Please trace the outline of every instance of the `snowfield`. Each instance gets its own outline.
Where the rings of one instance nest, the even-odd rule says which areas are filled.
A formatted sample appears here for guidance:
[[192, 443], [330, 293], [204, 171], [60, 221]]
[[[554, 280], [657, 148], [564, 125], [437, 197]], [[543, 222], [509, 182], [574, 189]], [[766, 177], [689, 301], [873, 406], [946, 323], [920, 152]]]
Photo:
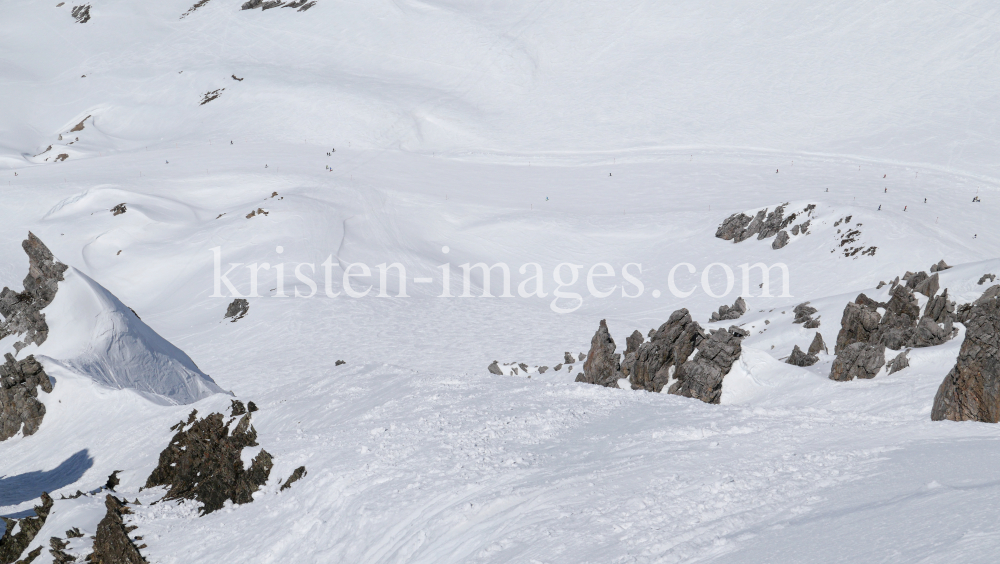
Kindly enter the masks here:
[[[114, 495], [129, 502], [129, 535], [150, 563], [396, 563], [993, 562], [1000, 547], [1000, 428], [995, 423], [931, 421], [935, 394], [958, 357], [968, 328], [940, 345], [909, 349], [907, 369], [842, 383], [829, 379], [844, 307], [861, 293], [884, 304], [894, 279], [946, 260], [938, 280], [958, 306], [975, 302], [1000, 274], [997, 115], [997, 8], [985, 1], [794, 2], [496, 2], [319, 0], [309, 8], [242, 9], [240, 0], [94, 1], [81, 24], [67, 4], [13, 0], [0, 7], [0, 282], [19, 292], [29, 264], [20, 243], [31, 230], [68, 269], [45, 313], [48, 340], [15, 352], [16, 335], [0, 338], [0, 353], [37, 357], [53, 385], [39, 430], [0, 441], [0, 515], [25, 518], [46, 491], [55, 499], [45, 523], [20, 556], [41, 548], [33, 563], [54, 562], [50, 538], [69, 539], [65, 552], [79, 560], [94, 550], [111, 472], [118, 471]], [[602, 318], [622, 354], [630, 333], [659, 327], [682, 307], [706, 330], [738, 326], [748, 332], [716, 405], [677, 395], [575, 383]], [[230, 415], [234, 399], [255, 404], [256, 443], [238, 455], [247, 468], [263, 449], [274, 459], [268, 477], [248, 502], [203, 514], [199, 501], [167, 498], [168, 487], [145, 485], [189, 413]], [[782, 205], [811, 224], [776, 250], [773, 237], [736, 243], [715, 237], [724, 219]], [[810, 367], [786, 364], [794, 345], [805, 350], [819, 331], [828, 347]], [[741, 296], [749, 308], [739, 319], [709, 323], [710, 314]], [[775, 267], [765, 293], [756, 263], [787, 266], [787, 287]], [[235, 297], [246, 297], [250, 310], [234, 323], [223, 315]], [[817, 329], [792, 321], [803, 301], [816, 309]], [[473, 264], [509, 266], [509, 298], [500, 267], [485, 281]], [[282, 489], [302, 465], [305, 477]]]

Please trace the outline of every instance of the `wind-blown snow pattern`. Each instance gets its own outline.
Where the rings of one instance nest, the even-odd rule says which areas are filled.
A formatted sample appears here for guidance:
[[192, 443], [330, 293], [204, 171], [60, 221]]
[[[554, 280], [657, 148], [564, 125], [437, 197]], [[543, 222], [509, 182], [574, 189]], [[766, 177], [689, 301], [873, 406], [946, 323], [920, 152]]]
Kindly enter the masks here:
[[[75, 526], [85, 533], [67, 549], [82, 558], [104, 509], [97, 496], [60, 501], [59, 495], [95, 491], [118, 469], [117, 496], [141, 502], [126, 519], [154, 563], [605, 563], [994, 562], [998, 551], [1000, 425], [930, 420], [935, 394], [959, 355], [966, 327], [945, 343], [907, 351], [908, 368], [843, 383], [829, 380], [844, 307], [861, 294], [886, 303], [893, 279], [947, 261], [938, 281], [959, 306], [977, 300], [1000, 276], [998, 7], [987, 0], [675, 1], [589, 1], [317, 0], [313, 6], [242, 8], [244, 0], [106, 0], [84, 4], [9, 0], [0, 12], [0, 281], [20, 281], [25, 260], [18, 244], [30, 229], [70, 268], [46, 314], [50, 341], [20, 352], [37, 354], [55, 383], [38, 432], [0, 442], [0, 514], [23, 514], [45, 490], [56, 498], [53, 514], [29, 549], [45, 548], [35, 562], [50, 562], [49, 539]], [[737, 325], [749, 333], [714, 405], [670, 394], [575, 383], [602, 318], [621, 353], [634, 330], [645, 336], [682, 307], [706, 330]], [[258, 444], [274, 457], [270, 477], [251, 502], [199, 516], [197, 502], [161, 501], [163, 488], [143, 488], [179, 420], [227, 411], [233, 397], [261, 408], [252, 414]], [[714, 236], [726, 217], [779, 207], [798, 215], [779, 245], [775, 235], [736, 242]], [[465, 298], [461, 264], [510, 265], [511, 297], [503, 297], [501, 269], [494, 269], [489, 298], [477, 273]], [[790, 285], [784, 294], [775, 269], [767, 297], [756, 269], [744, 287], [740, 264], [787, 265]], [[827, 345], [810, 367], [786, 364], [795, 345], [805, 352], [818, 331]], [[748, 307], [740, 318], [709, 323], [710, 315], [741, 295]], [[390, 267], [384, 289], [377, 264], [405, 266], [407, 298]], [[561, 287], [553, 274], [560, 264], [581, 265], [576, 280]], [[818, 328], [794, 322], [793, 308], [808, 301]], [[534, 263], [544, 271], [542, 287], [518, 292]], [[588, 271], [606, 262], [616, 276], [592, 279], [600, 299], [588, 287]], [[236, 298], [247, 299], [247, 314], [234, 322], [223, 315]], [[308, 473], [282, 492], [284, 481], [302, 465]], [[441, 297], [448, 263], [453, 297]], [[642, 288], [621, 276], [629, 264]], [[87, 4], [89, 20], [71, 15]]]
[[36, 354], [44, 365], [54, 362], [112, 388], [135, 390], [156, 403], [189, 404], [215, 393], [225, 393], [182, 351], [152, 330], [132, 311], [105, 288], [73, 267], [68, 267], [53, 302], [43, 310], [49, 329], [48, 339], [40, 346], [33, 345], [24, 349], [22, 354]]

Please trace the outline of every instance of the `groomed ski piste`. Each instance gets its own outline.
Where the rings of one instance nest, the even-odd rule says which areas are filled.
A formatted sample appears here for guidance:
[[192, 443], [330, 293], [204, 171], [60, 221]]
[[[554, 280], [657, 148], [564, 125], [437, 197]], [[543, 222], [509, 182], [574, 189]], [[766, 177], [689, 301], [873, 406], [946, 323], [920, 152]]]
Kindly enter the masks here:
[[[932, 421], [936, 396], [967, 342], [969, 306], [983, 300], [1000, 272], [996, 66], [1000, 12], [986, 1], [683, 2], [284, 2], [110, 0], [83, 4], [14, 0], [0, 7], [0, 282], [20, 295], [3, 308], [44, 304], [45, 342], [17, 346], [41, 325], [0, 333], [0, 353], [39, 362], [52, 390], [34, 389], [45, 415], [0, 442], [0, 515], [13, 519], [0, 544], [0, 562], [75, 562], [107, 548], [110, 530], [131, 547], [121, 562], [400, 563], [993, 562], [998, 549], [1000, 426], [984, 421]], [[674, 367], [660, 393], [633, 388], [626, 375], [606, 386], [577, 382], [603, 319], [623, 361], [631, 332], [645, 339], [683, 307], [704, 333], [736, 327], [747, 333], [713, 403], [673, 393]], [[945, 289], [953, 308], [940, 341], [887, 349], [873, 377], [832, 380], [845, 313], [863, 292], [885, 318], [894, 292], [908, 295], [924, 317]], [[224, 499], [206, 497], [206, 477], [183, 480], [188, 440], [216, 412], [227, 427], [220, 441], [239, 441], [252, 421], [252, 440], [205, 455], [242, 464]], [[798, 215], [776, 237], [718, 238], [728, 217], [778, 208]], [[14, 536], [28, 529], [44, 491], [52, 500], [41, 528], [11, 556]], [[826, 345], [807, 367], [787, 363], [795, 346], [806, 352], [818, 332]], [[509, 293], [498, 267], [488, 281], [473, 268], [467, 293], [461, 265], [509, 266]], [[711, 314], [742, 296], [748, 308], [739, 318], [709, 322]], [[44, 256], [32, 236], [51, 252], [58, 276], [30, 267]], [[53, 297], [23, 286], [25, 276], [52, 283]], [[906, 281], [923, 272], [938, 278], [933, 292]], [[787, 266], [771, 268], [767, 297], [758, 264]], [[810, 328], [792, 310], [808, 301]], [[248, 308], [226, 318], [234, 299], [246, 299]], [[890, 363], [902, 352], [909, 365], [891, 374]]]

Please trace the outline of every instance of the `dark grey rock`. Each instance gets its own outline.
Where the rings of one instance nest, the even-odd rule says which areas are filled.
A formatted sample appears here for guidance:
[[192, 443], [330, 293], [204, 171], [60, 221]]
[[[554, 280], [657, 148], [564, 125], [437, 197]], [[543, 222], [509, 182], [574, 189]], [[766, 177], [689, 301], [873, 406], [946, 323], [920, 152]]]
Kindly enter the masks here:
[[694, 398], [710, 404], [718, 404], [721, 398], [723, 378], [730, 372], [731, 368], [742, 352], [741, 341], [749, 334], [745, 330], [732, 326], [726, 330], [716, 330], [698, 344], [698, 353], [689, 361], [685, 362], [678, 367], [675, 374], [677, 381], [668, 389], [671, 394]]
[[540, 366], [538, 369], [538, 373], [540, 374], [544, 374], [548, 369], [550, 367], [546, 366]]
[[877, 330], [881, 316], [869, 302], [872, 302], [864, 294], [860, 294], [856, 300], [847, 304], [844, 311], [841, 323], [841, 328], [835, 343], [835, 354], [840, 354], [848, 345], [859, 342], [867, 342], [873, 333]]
[[521, 369], [522, 371], [527, 372], [528, 372], [528, 366], [524, 363], [519, 363], [518, 365]]
[[732, 240], [737, 238], [745, 230], [752, 220], [751, 216], [741, 213], [736, 213], [724, 220], [717, 230], [715, 237], [725, 240]]
[[787, 359], [785, 363], [801, 367], [806, 367], [814, 365], [819, 361], [818, 357], [812, 354], [807, 354], [800, 349], [797, 345], [795, 345], [792, 352]]
[[939, 277], [937, 273], [936, 273], [924, 280], [915, 287], [914, 291], [922, 294], [929, 298], [934, 297], [934, 296], [940, 288]]
[[114, 217], [115, 216], [123, 214], [127, 211], [126, 203], [120, 203], [109, 210], [113, 213]]
[[982, 285], [988, 280], [991, 282], [995, 281], [997, 275], [988, 273], [982, 276], [978, 281], [978, 285]]
[[142, 564], [147, 562], [129, 535], [137, 527], [125, 525], [123, 515], [132, 513], [125, 503], [108, 493], [105, 498], [106, 512], [105, 517], [99, 522], [94, 540], [93, 551], [86, 560], [93, 563], [134, 564]]
[[821, 334], [817, 332], [814, 337], [808, 349], [808, 355], [817, 355], [821, 351], [828, 354], [828, 350], [826, 345], [823, 339]]
[[90, 10], [91, 6], [89, 4], [85, 5], [79, 5], [72, 8], [71, 13], [72, 17], [79, 23], [86, 23], [91, 19]]
[[910, 289], [915, 289], [923, 282], [930, 277], [926, 272], [920, 271], [922, 272], [912, 273], [908, 272], [904, 276], [904, 280], [906, 280], [906, 287]]
[[233, 323], [246, 316], [249, 308], [248, 300], [241, 298], [237, 298], [230, 303], [224, 316], [224, 319], [230, 319]]
[[973, 304], [965, 322], [966, 333], [955, 365], [942, 382], [935, 396], [931, 416], [931, 420], [974, 421], [995, 423], [1000, 421], [1000, 301], [995, 290], [991, 296], [979, 299]]
[[933, 273], [945, 270], [951, 268], [951, 266], [947, 265], [943, 259], [936, 264], [930, 267], [930, 272]]
[[892, 374], [901, 370], [909, 366], [907, 354], [908, 349], [901, 352], [887, 364], [888, 374]]
[[929, 300], [924, 310], [924, 317], [928, 317], [937, 323], [944, 323], [949, 320], [953, 320], [955, 315], [956, 307], [955, 302], [948, 299], [948, 291], [946, 288], [941, 295], [933, 297]]
[[557, 372], [562, 369], [563, 365], [562, 363], [561, 363], [554, 366], [553, 370]]
[[290, 488], [292, 484], [304, 477], [307, 473], [305, 466], [300, 466], [294, 470], [285, 483], [280, 486], [279, 491], [284, 491]]
[[48, 394], [53, 390], [51, 381], [39, 362], [31, 355], [17, 362], [12, 355], [8, 353], [4, 355], [5, 362], [0, 367], [0, 441], [13, 437], [21, 430], [26, 437], [34, 434], [40, 426], [46, 412], [44, 404], [38, 400], [38, 387]]
[[805, 322], [803, 326], [804, 328], [811, 329], [818, 328], [821, 324], [821, 320], [817, 318], [818, 319], [811, 319]]
[[498, 375], [504, 375], [498, 364], [498, 361], [494, 360], [488, 367], [488, 371], [493, 374]]
[[273, 465], [271, 455], [262, 449], [252, 462], [250, 468], [245, 469], [241, 457], [242, 448], [257, 446], [257, 434], [251, 423], [251, 413], [244, 414], [231, 432], [230, 426], [234, 419], [224, 424], [222, 414], [214, 413], [202, 419], [196, 419], [196, 410], [187, 420], [172, 427], [177, 431], [170, 443], [160, 454], [158, 465], [147, 479], [145, 487], [166, 486], [167, 492], [164, 499], [188, 499], [202, 502], [201, 513], [205, 514], [221, 509], [228, 499], [239, 505], [252, 502], [252, 494], [266, 482]]
[[803, 323], [810, 320], [813, 314], [817, 313], [818, 309], [809, 306], [809, 302], [805, 302], [798, 305], [793, 308], [794, 317], [793, 322], [795, 324]]
[[564, 364], [566, 364], [570, 365], [576, 362], [576, 360], [571, 353], [567, 352], [564, 352]]
[[782, 248], [786, 246], [790, 239], [788, 232], [784, 230], [780, 230], [772, 243], [772, 249], [776, 250]]
[[[18, 519], [12, 519], [5, 517], [0, 517], [5, 525], [5, 531], [0, 540], [0, 563], [7, 564], [14, 563], [36, 536], [44, 524], [52, 508], [53, 500], [47, 493], [43, 492], [40, 497], [42, 504], [34, 507], [35, 516]], [[12, 534], [17, 525], [18, 532]]]
[[692, 319], [687, 309], [681, 309], [674, 312], [663, 325], [652, 334], [649, 341], [641, 344], [627, 366], [623, 367], [623, 373], [627, 372], [632, 389], [643, 389], [653, 392], [660, 392], [670, 379], [674, 371], [691, 356], [697, 346], [705, 338], [700, 325]]
[[709, 322], [715, 322], [725, 320], [736, 320], [749, 310], [746, 303], [741, 296], [737, 298], [732, 306], [723, 305], [719, 307], [718, 311], [712, 313]]
[[57, 261], [49, 250], [34, 234], [29, 232], [28, 238], [22, 242], [22, 247], [29, 258], [28, 274], [23, 281], [24, 290], [19, 293], [5, 287], [0, 292], [0, 313], [5, 319], [0, 325], [0, 339], [13, 335], [24, 335], [23, 339], [13, 344], [15, 351], [19, 351], [30, 344], [40, 345], [47, 339], [48, 327], [45, 321], [45, 315], [40, 311], [51, 303], [56, 294], [59, 282], [63, 280], [67, 266]]
[[834, 361], [829, 378], [836, 381], [848, 381], [856, 378], [867, 379], [873, 378], [885, 364], [885, 346], [880, 343], [874, 344], [866, 342], [855, 342], [848, 345], [838, 353]]
[[917, 348], [923, 347], [936, 346], [945, 343], [956, 335], [958, 330], [954, 328], [951, 320], [949, 318], [944, 324], [939, 324], [929, 317], [923, 317], [916, 326], [909, 341], [909, 346]]
[[[620, 368], [620, 355], [615, 352], [616, 346], [609, 333], [605, 320], [601, 320], [599, 328], [592, 339], [591, 348], [584, 363], [584, 372], [577, 376], [576, 381], [608, 387], [618, 388], [617, 380], [621, 377]], [[567, 353], [568, 358], [572, 359]]]

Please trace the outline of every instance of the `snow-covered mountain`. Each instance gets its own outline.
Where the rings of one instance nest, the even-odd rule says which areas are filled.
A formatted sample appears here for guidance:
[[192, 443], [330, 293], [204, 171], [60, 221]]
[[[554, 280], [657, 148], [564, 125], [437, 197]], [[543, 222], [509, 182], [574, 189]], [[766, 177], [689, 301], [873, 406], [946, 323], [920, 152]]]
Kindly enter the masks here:
[[797, 2], [527, 2], [204, 0], [53, 2], [14, 0], [0, 6], [0, 271], [0, 384], [0, 515], [7, 516], [0, 561], [73, 562], [85, 557], [152, 562], [988, 562], [996, 551], [994, 459], [1000, 457], [995, 335], [1000, 332], [996, 121], [995, 6], [983, 1]]

